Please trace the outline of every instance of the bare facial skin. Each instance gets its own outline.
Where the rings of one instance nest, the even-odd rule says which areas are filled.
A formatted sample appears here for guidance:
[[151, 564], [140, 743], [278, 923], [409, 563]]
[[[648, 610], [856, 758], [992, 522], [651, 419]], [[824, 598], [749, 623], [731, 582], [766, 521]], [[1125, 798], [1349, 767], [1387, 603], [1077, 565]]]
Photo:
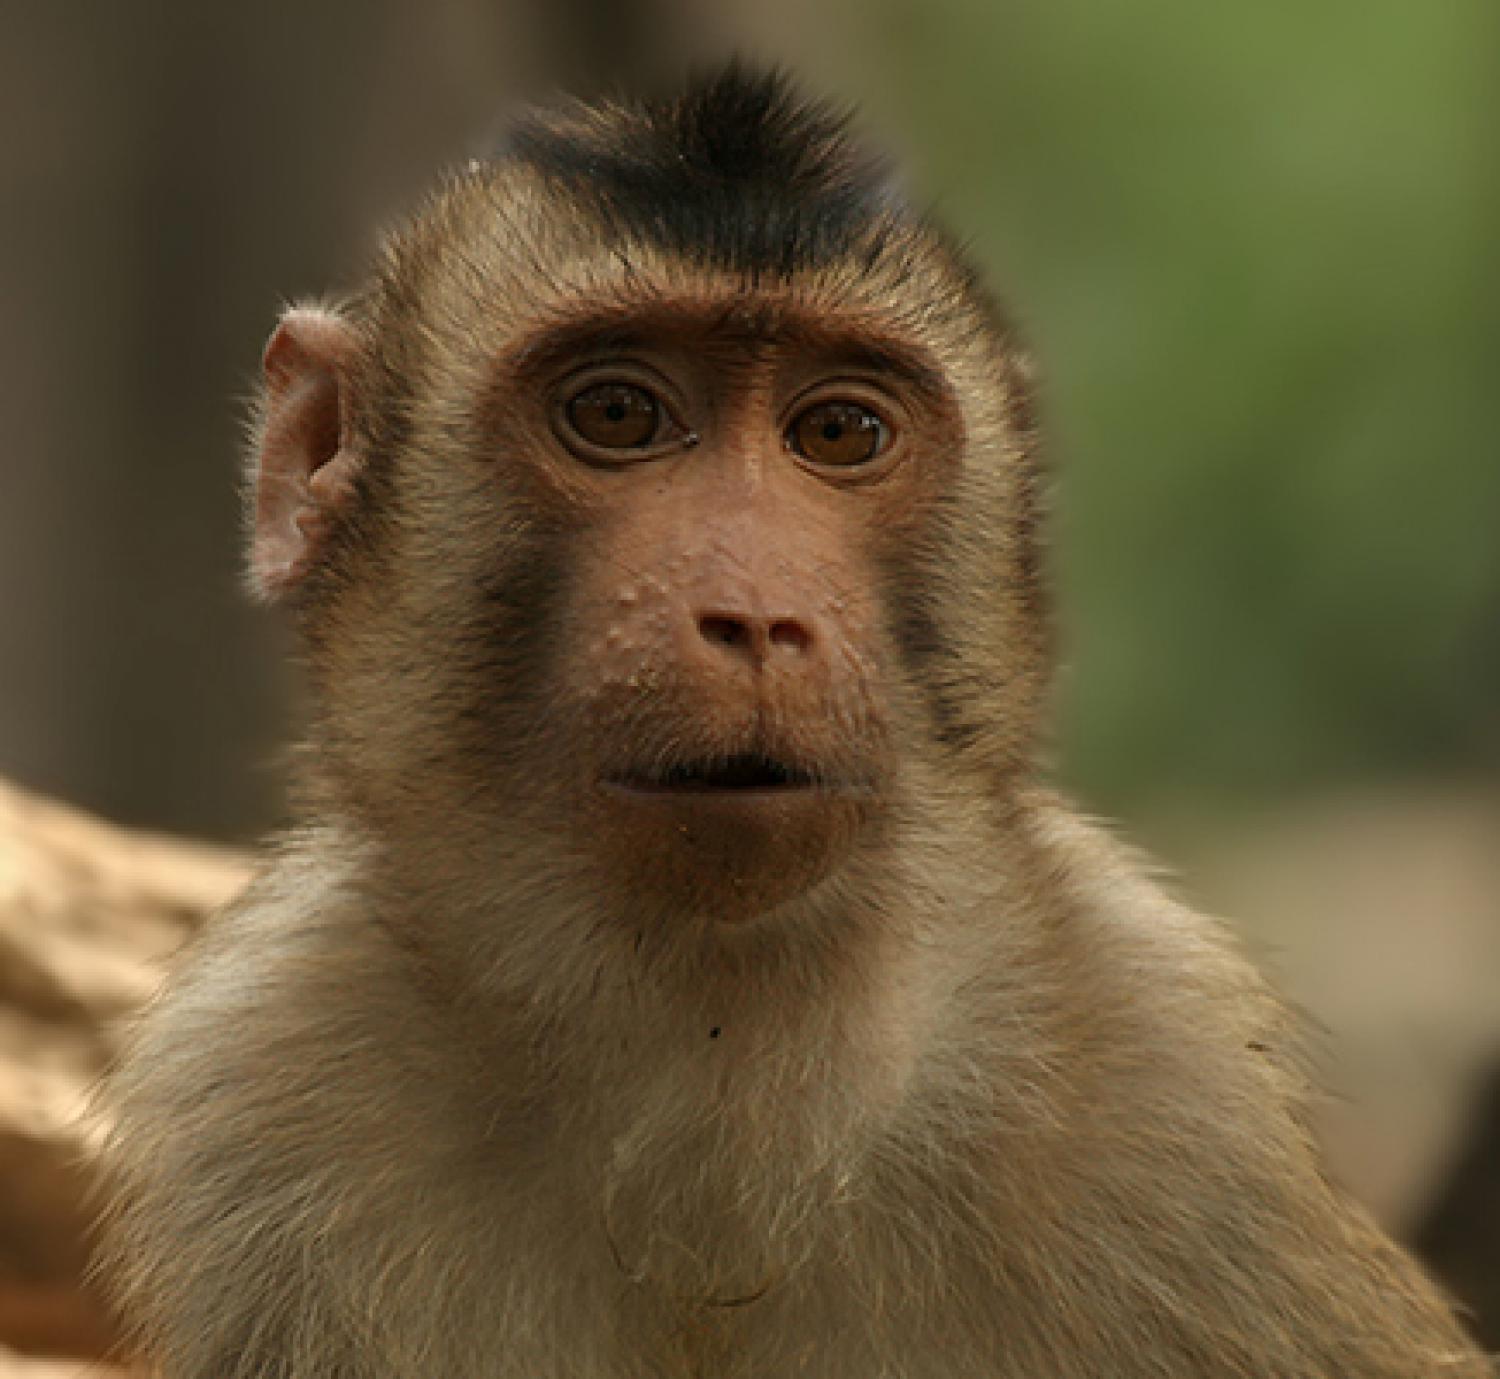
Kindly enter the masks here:
[[845, 351], [801, 343], [792, 313], [752, 334], [736, 321], [733, 298], [660, 320], [632, 318], [571, 342], [568, 354], [514, 370], [499, 386], [520, 404], [507, 429], [525, 435], [527, 467], [516, 479], [579, 535], [572, 608], [582, 655], [565, 659], [556, 687], [557, 747], [539, 773], [555, 773], [560, 756], [573, 758], [567, 789], [553, 802], [562, 824], [598, 841], [601, 887], [627, 886], [670, 906], [688, 895], [720, 924], [748, 918], [806, 891], [834, 869], [894, 789], [891, 708], [881, 690], [882, 664], [891, 658], [867, 574], [879, 557], [872, 543], [897, 541], [903, 519], [936, 497], [929, 457], [952, 452], [957, 421], [951, 397], [926, 398], [903, 378], [853, 364]]
[[1051, 662], [1029, 361], [971, 269], [827, 111], [799, 103], [781, 81], [730, 68], [667, 104], [540, 112], [519, 122], [503, 150], [444, 183], [347, 301], [290, 310], [270, 340], [253, 459], [251, 584], [296, 621], [316, 709], [297, 794], [300, 823], [186, 958], [113, 1080], [115, 1186], [105, 1259], [141, 1352], [164, 1379], [1104, 1379], [1473, 1379], [1494, 1375], [1423, 1272], [1330, 1183], [1308, 1128], [1313, 1094], [1296, 1022], [1215, 924], [1175, 904], [1136, 859], [1039, 782]]

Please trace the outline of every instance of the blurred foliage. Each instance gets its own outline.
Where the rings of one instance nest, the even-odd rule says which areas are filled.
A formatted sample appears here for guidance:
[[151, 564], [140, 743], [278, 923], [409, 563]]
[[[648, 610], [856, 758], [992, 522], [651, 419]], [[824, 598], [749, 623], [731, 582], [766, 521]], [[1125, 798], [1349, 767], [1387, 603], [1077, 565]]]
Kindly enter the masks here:
[[915, 130], [944, 213], [972, 236], [1040, 353], [1053, 458], [1061, 473], [1055, 536], [1068, 666], [1061, 706], [1065, 767], [1092, 799], [1117, 805], [1174, 789], [1294, 790], [1361, 774], [1492, 769], [1500, 754], [1500, 371], [1495, 242], [1500, 222], [1492, 85], [1500, 24], [1494, 0], [1331, 0], [1232, 7], [1182, 0], [1130, 5], [1081, 0], [1007, 6], [991, 0], [880, 0], [878, 21], [899, 60], [888, 83], [862, 78], [895, 126]]

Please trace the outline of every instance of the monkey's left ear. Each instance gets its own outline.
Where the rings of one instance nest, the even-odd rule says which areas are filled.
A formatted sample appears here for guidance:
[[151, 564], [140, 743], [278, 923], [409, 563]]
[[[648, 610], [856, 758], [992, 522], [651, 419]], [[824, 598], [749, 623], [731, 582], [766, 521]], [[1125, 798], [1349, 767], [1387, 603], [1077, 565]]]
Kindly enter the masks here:
[[347, 370], [357, 345], [354, 328], [335, 311], [295, 307], [285, 313], [266, 346], [263, 358], [264, 388], [261, 417], [253, 452], [253, 516], [250, 556], [250, 583], [256, 595], [272, 603], [286, 597], [320, 559], [338, 515], [354, 500], [353, 476], [361, 460], [350, 442]]

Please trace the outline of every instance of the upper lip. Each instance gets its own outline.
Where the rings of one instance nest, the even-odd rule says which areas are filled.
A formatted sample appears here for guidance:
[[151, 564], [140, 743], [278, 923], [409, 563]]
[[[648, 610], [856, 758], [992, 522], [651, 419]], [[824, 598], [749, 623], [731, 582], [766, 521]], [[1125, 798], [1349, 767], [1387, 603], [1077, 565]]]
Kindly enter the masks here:
[[763, 752], [749, 751], [677, 761], [652, 768], [626, 771], [613, 777], [614, 783], [630, 788], [670, 792], [760, 791], [808, 789], [821, 783], [816, 775], [806, 768]]

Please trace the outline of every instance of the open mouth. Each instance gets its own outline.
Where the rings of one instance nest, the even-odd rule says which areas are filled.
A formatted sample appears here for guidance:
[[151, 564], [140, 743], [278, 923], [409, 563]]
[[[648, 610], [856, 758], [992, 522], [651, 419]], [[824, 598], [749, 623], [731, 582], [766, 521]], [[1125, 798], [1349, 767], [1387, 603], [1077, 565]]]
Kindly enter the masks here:
[[813, 788], [818, 783], [809, 771], [760, 753], [741, 753], [726, 757], [674, 764], [655, 773], [626, 775], [615, 782], [629, 789], [663, 793], [694, 793], [788, 791]]

